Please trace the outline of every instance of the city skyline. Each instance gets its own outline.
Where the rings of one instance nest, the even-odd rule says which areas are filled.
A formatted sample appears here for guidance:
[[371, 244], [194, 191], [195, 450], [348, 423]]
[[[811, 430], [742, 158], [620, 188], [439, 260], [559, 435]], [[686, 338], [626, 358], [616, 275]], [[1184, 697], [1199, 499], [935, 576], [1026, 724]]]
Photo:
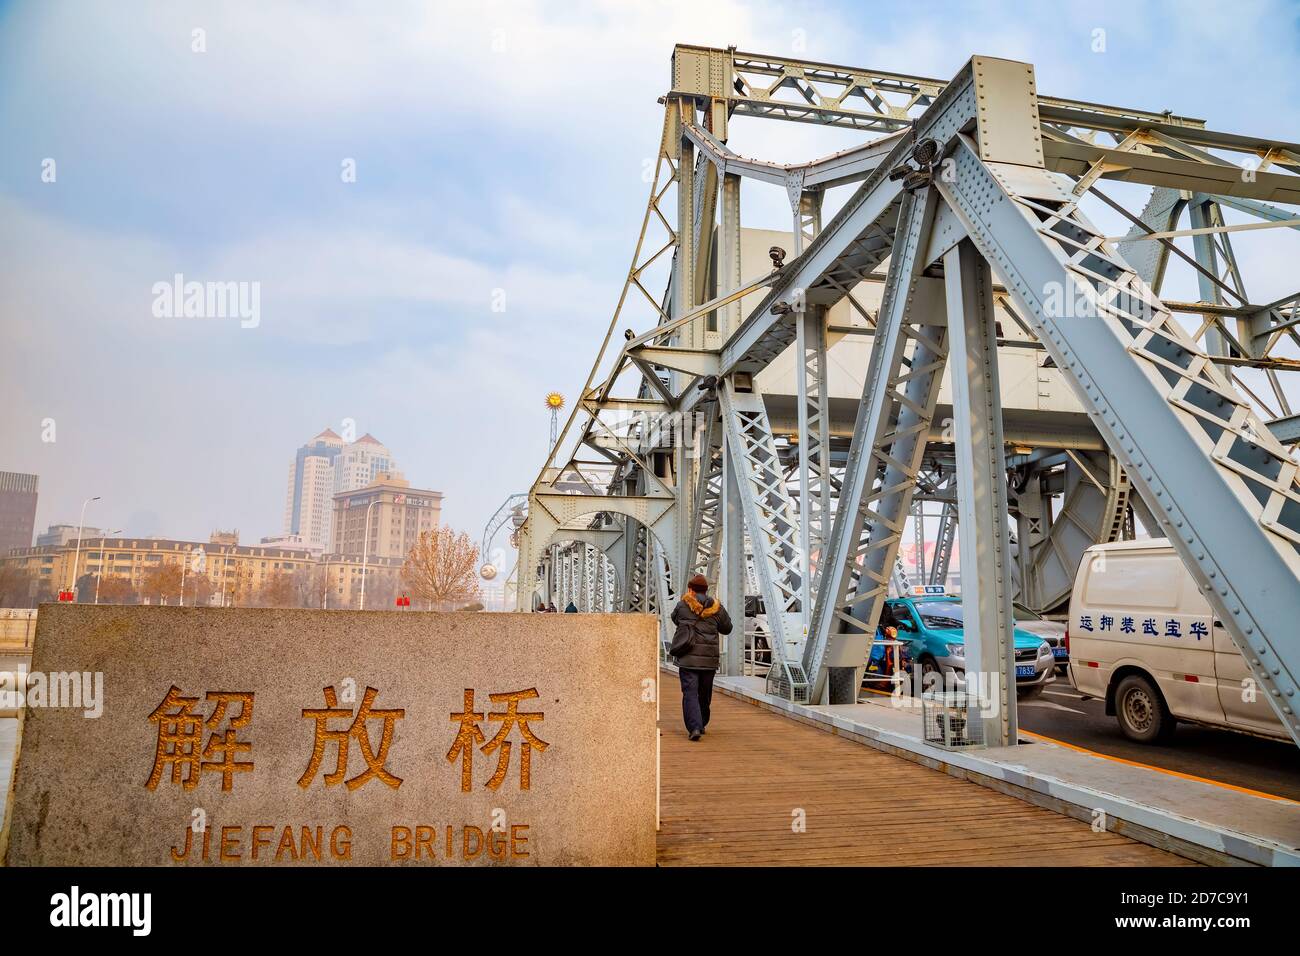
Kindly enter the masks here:
[[[357, 491], [375, 483], [382, 476], [404, 481], [406, 475], [398, 469], [395, 458], [385, 445], [368, 432], [353, 441], [347, 441], [327, 427], [298, 449], [298, 457], [289, 466], [289, 486], [279, 527], [263, 532], [259, 529], [236, 531], [243, 538], [259, 541], [263, 544], [329, 552], [332, 539], [331, 530], [334, 519], [334, 496], [342, 492]], [[325, 545], [320, 546], [292, 524], [295, 501], [295, 472], [303, 458], [310, 462], [316, 456], [302, 454], [327, 436], [333, 436], [342, 459], [349, 448], [358, 452], [349, 459], [345, 470], [327, 469], [328, 485], [323, 488], [324, 509], [320, 515], [324, 530]], [[10, 546], [25, 548], [55, 543], [54, 538], [64, 539], [101, 536], [112, 522], [87, 523], [81, 527], [76, 516], [63, 516], [41, 510], [40, 498], [36, 497], [35, 520], [27, 540]], [[124, 526], [113, 536], [200, 541], [207, 532], [192, 535], [176, 534], [169, 528], [145, 530]], [[301, 545], [281, 544], [295, 534], [303, 538]], [[208, 531], [218, 528], [239, 527], [229, 522], [217, 521]], [[342, 426], [350, 433], [355, 429], [349, 421]], [[438, 496], [440, 503], [445, 497], [441, 492], [423, 491]], [[40, 475], [14, 475], [20, 477], [40, 479]], [[43, 519], [41, 514], [50, 514], [50, 520]], [[8, 552], [8, 548], [2, 548], [0, 556]]]

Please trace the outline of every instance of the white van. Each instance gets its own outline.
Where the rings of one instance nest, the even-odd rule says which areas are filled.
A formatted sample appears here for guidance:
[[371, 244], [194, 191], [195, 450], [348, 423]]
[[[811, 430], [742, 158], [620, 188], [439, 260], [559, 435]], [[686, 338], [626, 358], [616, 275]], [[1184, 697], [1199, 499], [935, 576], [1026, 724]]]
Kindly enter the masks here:
[[1244, 660], [1172, 546], [1161, 538], [1092, 546], [1084, 553], [1072, 592], [1067, 636], [1070, 680], [1081, 694], [1105, 700], [1106, 714], [1115, 716], [1126, 737], [1142, 743], [1168, 742], [1178, 719], [1282, 740], [1290, 739], [1261, 688], [1257, 688]]

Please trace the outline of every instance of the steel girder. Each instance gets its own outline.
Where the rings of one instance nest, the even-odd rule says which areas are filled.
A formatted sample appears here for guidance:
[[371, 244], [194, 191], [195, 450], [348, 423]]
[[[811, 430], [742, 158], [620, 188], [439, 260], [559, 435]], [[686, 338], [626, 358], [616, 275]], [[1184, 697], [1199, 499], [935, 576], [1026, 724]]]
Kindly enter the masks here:
[[802, 605], [805, 628], [809, 622], [818, 567], [814, 555], [820, 560], [828, 530], [831, 511], [829, 409], [828, 405], [827, 352], [824, 309], [812, 307], [797, 319], [796, 345], [798, 357], [797, 375], [800, 549], [805, 558], [807, 573], [803, 576]]
[[[1221, 160], [1205, 159], [1212, 154], [1200, 153], [1196, 140], [1207, 139], [1206, 146], [1253, 149], [1254, 145], [1227, 134], [1218, 134], [1212, 139], [1202, 131], [1177, 130], [1165, 136], [1156, 124], [1132, 124], [1117, 130], [1129, 133], [1118, 148], [1105, 148], [1070, 137], [1049, 135], [1043, 137], [1043, 152], [1052, 169], [1073, 176], [1087, 177], [1093, 169], [1106, 170], [1099, 177], [1257, 200], [1300, 204], [1300, 178], [1282, 173], [1257, 172], [1248, 177], [1243, 176], [1241, 167]], [[1268, 144], [1282, 150], [1300, 152], [1300, 147], [1289, 144]], [[1293, 168], [1300, 164], [1288, 163], [1285, 168]]]
[[801, 695], [806, 682], [797, 664], [798, 649], [803, 637], [793, 619], [802, 615], [801, 603], [806, 572], [799, 541], [800, 528], [795, 507], [789, 497], [762, 396], [750, 382], [746, 391], [741, 391], [734, 379], [729, 378], [718, 387], [728, 455], [740, 487], [740, 498], [753, 552], [759, 585], [771, 631], [774, 674], [769, 675], [769, 686], [776, 680], [787, 681], [787, 690]]
[[[1241, 306], [1249, 301], [1243, 278], [1228, 232], [1198, 234], [1192, 237], [1196, 259], [1201, 268], [1197, 277], [1202, 300], [1213, 304], [1224, 305], [1224, 293], [1231, 295]], [[1251, 357], [1261, 357], [1269, 352], [1271, 334], [1282, 317], [1271, 308], [1237, 316], [1235, 337], [1223, 324], [1221, 315], [1206, 315], [1204, 321], [1216, 323], [1206, 331], [1207, 351], [1216, 355], [1243, 355]], [[1191, 222], [1194, 229], [1210, 227], [1222, 228], [1225, 224], [1220, 203], [1213, 197], [1197, 194], [1190, 201]], [[1274, 368], [1266, 368], [1265, 372], [1282, 416], [1290, 415], [1292, 409]], [[1230, 368], [1226, 373], [1230, 381], [1236, 381]]]
[[779, 278], [767, 296], [721, 348], [720, 374], [727, 375], [736, 371], [759, 372], [796, 339], [797, 331], [793, 306], [798, 299], [809, 305], [831, 305], [847, 293], [847, 289], [873, 271], [890, 253], [902, 190], [901, 186], [888, 178], [887, 171], [907, 154], [906, 143], [899, 143], [877, 170], [871, 174], [855, 194]]
[[684, 133], [716, 168], [719, 175], [741, 177], [789, 188], [793, 184], [803, 191], [821, 191], [831, 187], [861, 180], [876, 168], [894, 146], [902, 134], [894, 133], [820, 159], [798, 164], [780, 164], [746, 158], [738, 155], [711, 133], [693, 122], [683, 125]]
[[907, 593], [911, 586], [911, 580], [900, 554], [896, 554], [892, 577], [892, 583], [896, 591], [901, 594]]
[[[720, 351], [720, 375], [761, 370], [794, 341], [797, 333], [792, 304], [800, 300], [811, 305], [832, 305], [848, 294], [852, 286], [868, 277], [891, 252], [903, 189], [901, 183], [889, 175], [906, 160], [915, 141], [929, 137], [947, 138], [957, 130], [947, 128], [957, 114], [952, 105], [974, 103], [973, 83], [968, 75], [959, 75], [958, 79], [942, 88], [933, 108], [914, 121], [912, 137], [899, 140], [829, 224], [825, 225], [799, 258], [773, 279], [772, 289]], [[688, 408], [692, 399], [688, 396], [681, 407]]]
[[[580, 517], [596, 515], [620, 515], [647, 529], [654, 539], [670, 542], [676, 539], [677, 512], [675, 499], [664, 495], [648, 496], [619, 496], [568, 494], [557, 492], [534, 491], [530, 495], [529, 517], [519, 531], [520, 568], [536, 569], [543, 553], [557, 537], [580, 538], [586, 529], [575, 525]], [[523, 610], [525, 588], [521, 580], [517, 608]], [[677, 567], [670, 562], [670, 569]]]
[[[1187, 313], [1201, 313], [1202, 325], [1192, 337], [1205, 343], [1205, 348], [1233, 379], [1233, 367], [1250, 366], [1264, 370], [1284, 418], [1289, 412], [1289, 402], [1276, 376], [1279, 370], [1300, 370], [1300, 362], [1280, 352], [1279, 345], [1300, 346], [1299, 292], [1261, 306], [1248, 301], [1229, 236], [1231, 229], [1263, 227], [1270, 222], [1300, 230], [1300, 221], [1285, 210], [1259, 201], [1193, 191], [1205, 184], [1189, 183], [1192, 189], [1177, 190], [1156, 186], [1141, 216], [1134, 216], [1095, 187], [1089, 191], [1134, 223], [1133, 227], [1119, 244], [1119, 253], [1157, 294], [1171, 253], [1196, 270], [1201, 302], [1165, 302], [1166, 307]], [[1233, 226], [1225, 224], [1220, 207], [1229, 206], [1266, 222]], [[1173, 243], [1174, 237], [1191, 236], [1195, 245], [1195, 259]], [[1190, 154], [1220, 170], [1226, 161], [1197, 149]], [[1174, 228], [1183, 208], [1190, 208], [1192, 229], [1179, 232]], [[1268, 404], [1249, 393], [1265, 409]], [[1235, 331], [1226, 323], [1235, 320]]]
[[904, 193], [895, 245], [877, 325], [877, 331], [836, 511], [803, 657], [814, 701], [824, 698], [828, 667], [862, 668], [887, 590], [936, 403], [946, 355], [946, 318], [943, 299], [923, 293], [932, 287], [922, 281], [923, 244], [928, 240], [936, 202], [928, 187], [915, 196]]
[[716, 581], [722, 546], [722, 510], [724, 446], [721, 423], [715, 416], [710, 414], [703, 433], [696, 441], [701, 459], [698, 470], [694, 512], [691, 523], [692, 556], [687, 570], [687, 574], [701, 574], [711, 581]]
[[649, 601], [647, 593], [648, 547], [647, 529], [637, 523], [630, 556], [628, 577], [629, 585], [626, 591], [622, 609], [630, 613], [649, 613]]
[[914, 496], [910, 516], [913, 528], [913, 564], [916, 580], [921, 583], [928, 580], [926, 570], [924, 522], [925, 518], [923, 502], [919, 497]]
[[[1223, 305], [1223, 291], [1227, 291], [1241, 302], [1247, 301], [1236, 280], [1240, 278], [1231, 255], [1223, 255], [1225, 250], [1211, 233], [1192, 236], [1196, 259], [1203, 269], [1196, 275], [1201, 299], [1210, 304]], [[1202, 229], [1212, 224], [1223, 225], [1221, 213], [1215, 203], [1205, 200], [1191, 204], [1191, 224], [1194, 229]], [[1206, 352], [1212, 355], [1229, 355], [1229, 347], [1224, 333], [1219, 327], [1209, 328], [1206, 334]], [[1221, 239], [1227, 243], [1226, 235]]]
[[[1014, 625], [1005, 461], [991, 274], [987, 263], [967, 238], [948, 250], [944, 257], [954, 407], [953, 428], [956, 449], [957, 507], [963, 533], [958, 541], [964, 580], [973, 579], [974, 587], [963, 587], [962, 611], [970, 721], [984, 719], [983, 742], [1004, 746], [1017, 744]], [[985, 694], [969, 686], [974, 675], [987, 675], [997, 684]], [[985, 713], [989, 700], [997, 702], [996, 716]]]
[[1280, 441], [1286, 444], [1292, 444], [1300, 442], [1300, 413], [1268, 422], [1270, 430]]
[[1139, 217], [1146, 230], [1137, 224], [1132, 226], [1125, 240], [1120, 242], [1117, 249], [1122, 258], [1131, 265], [1144, 282], [1156, 292], [1160, 290], [1169, 255], [1167, 247], [1163, 243], [1142, 240], [1141, 236], [1148, 230], [1155, 232], [1167, 231], [1173, 228], [1186, 202], [1179, 190], [1168, 187], [1155, 187]]
[[1059, 513], [1052, 515], [1047, 491], [1038, 487], [1043, 474], [1032, 471], [1025, 491], [1016, 497], [1019, 600], [1031, 609], [1046, 613], [1065, 610], [1080, 562], [1086, 549], [1095, 544], [1120, 540], [1129, 511], [1131, 485], [1117, 458], [1107, 452], [1079, 452], [1067, 450], [1060, 486], [1050, 491], [1063, 493]]
[[[798, 456], [800, 549], [804, 559], [801, 593], [802, 626], [806, 633], [815, 594], [816, 566], [812, 557], [822, 551], [830, 510], [829, 459], [829, 396], [827, 376], [827, 349], [825, 309], [799, 300], [796, 304], [795, 343], [798, 360], [795, 374], [798, 430]], [[815, 239], [821, 228], [821, 194], [805, 192], [803, 171], [789, 176], [787, 187], [793, 219], [794, 255], [802, 255], [805, 245]]]
[[734, 381], [727, 381], [719, 390], [728, 451], [734, 465], [746, 512], [746, 523], [757, 557], [762, 556], [760, 578], [765, 581], [764, 598], [770, 598], [769, 612], [785, 614], [797, 613], [803, 569], [799, 547], [796, 511], [788, 494], [762, 396], [751, 386], [742, 392]]
[[957, 528], [957, 510], [954, 502], [944, 502], [940, 516], [934, 554], [927, 583], [941, 585], [946, 585]]
[[[1300, 667], [1300, 642], [1293, 627], [1300, 587], [1300, 496], [1294, 463], [1221, 373], [1099, 231], [1082, 216], [1067, 178], [1047, 172], [1040, 164], [990, 161], [972, 139], [960, 135], [955, 145], [956, 177], [936, 183], [1059, 367], [1068, 371], [1091, 417], [1169, 537], [1293, 737], [1300, 743], [1300, 723], [1295, 714], [1296, 674]], [[1036, 138], [1038, 114], [1031, 85], [1015, 94], [1021, 104], [998, 119], [1004, 135]], [[1087, 316], [1064, 315], [1061, 295], [1086, 304]]]
[[667, 660], [673, 634], [669, 615], [675, 606], [678, 589], [673, 588], [670, 564], [666, 549], [657, 538], [652, 538], [650, 548], [651, 564], [649, 574], [650, 593], [653, 598], [653, 612], [658, 616], [661, 651], [661, 659]]
[[[898, 73], [722, 49], [680, 44], [673, 49], [673, 93], [698, 96], [716, 116], [729, 113], [851, 128], [873, 132], [887, 132], [907, 128], [916, 116], [928, 109], [947, 85], [946, 81]], [[1173, 115], [1045, 98], [1044, 103], [1065, 113], [1075, 109], [1103, 112], [1109, 116], [1175, 125], [1201, 126], [1202, 121]]]
[[749, 560], [747, 554], [743, 504], [735, 457], [727, 446], [728, 439], [723, 435], [724, 446], [721, 465], [723, 471], [720, 508], [721, 518], [719, 597], [734, 615], [737, 627], [726, 639], [725, 674], [738, 675], [742, 672], [746, 624], [745, 617]]

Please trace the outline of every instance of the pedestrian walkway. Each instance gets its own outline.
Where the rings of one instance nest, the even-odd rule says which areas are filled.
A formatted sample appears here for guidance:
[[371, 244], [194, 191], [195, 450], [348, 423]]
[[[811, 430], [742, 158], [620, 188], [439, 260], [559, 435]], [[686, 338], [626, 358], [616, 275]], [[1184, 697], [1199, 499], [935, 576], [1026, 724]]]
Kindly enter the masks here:
[[686, 740], [674, 679], [664, 679], [661, 718], [661, 827], [658, 839], [659, 865], [924, 865], [1189, 866], [1188, 860], [1109, 832], [1096, 832], [1087, 824], [840, 737], [721, 694], [715, 694], [709, 732], [696, 744]]

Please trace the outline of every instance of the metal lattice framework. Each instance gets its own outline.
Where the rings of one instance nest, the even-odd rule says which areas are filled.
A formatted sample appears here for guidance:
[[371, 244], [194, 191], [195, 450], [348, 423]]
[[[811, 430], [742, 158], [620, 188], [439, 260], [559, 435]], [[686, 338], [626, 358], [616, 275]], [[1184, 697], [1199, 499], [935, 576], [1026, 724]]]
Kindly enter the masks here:
[[[1300, 293], [1253, 303], [1230, 238], [1241, 230], [1298, 228], [1300, 145], [1208, 130], [1199, 119], [1038, 96], [1030, 64], [976, 56], [950, 81], [692, 46], [676, 47], [651, 190], [623, 291], [579, 399], [530, 493], [518, 567], [539, 571], [538, 589], [574, 588], [581, 605], [660, 614], [662, 643], [682, 573], [706, 573], [733, 610], [755, 597], [771, 638], [768, 692], [806, 700], [852, 701], [889, 586], [907, 577], [898, 552], [915, 501], [941, 502], [938, 518], [911, 517], [921, 580], [945, 582], [956, 550], [965, 584], [967, 668], [997, 674], [998, 715], [983, 729], [989, 742], [1016, 740], [1011, 599], [1059, 610], [1084, 547], [1134, 533], [1134, 522], [1172, 542], [1287, 728], [1300, 743], [1295, 681], [1300, 669], [1300, 490], [1293, 447], [1300, 433], [1285, 383], [1300, 367]], [[740, 156], [727, 145], [729, 125], [742, 117], [813, 123], [861, 131], [867, 142], [806, 164], [779, 164]], [[740, 180], [783, 188], [791, 208], [790, 253], [774, 248], [770, 270], [743, 259]], [[1028, 352], [1041, 382], [1062, 382], [1080, 409], [1074, 416], [1005, 407], [1000, 365]], [[871, 340], [852, 414], [827, 378], [832, 337]], [[1186, 303], [1158, 295], [1171, 267], [1193, 271], [1200, 299]], [[1109, 237], [1085, 216], [1085, 203], [1122, 218], [1125, 234]], [[1136, 213], [1107, 191], [1114, 181], [1149, 187]], [[739, 639], [727, 645], [725, 668], [739, 674], [745, 649]], [[564, 540], [582, 542], [582, 567], [553, 550]], [[843, 186], [851, 192], [823, 223], [828, 194]], [[934, 556], [925, 568], [925, 522], [935, 521]], [[521, 570], [520, 607], [535, 599]]]

